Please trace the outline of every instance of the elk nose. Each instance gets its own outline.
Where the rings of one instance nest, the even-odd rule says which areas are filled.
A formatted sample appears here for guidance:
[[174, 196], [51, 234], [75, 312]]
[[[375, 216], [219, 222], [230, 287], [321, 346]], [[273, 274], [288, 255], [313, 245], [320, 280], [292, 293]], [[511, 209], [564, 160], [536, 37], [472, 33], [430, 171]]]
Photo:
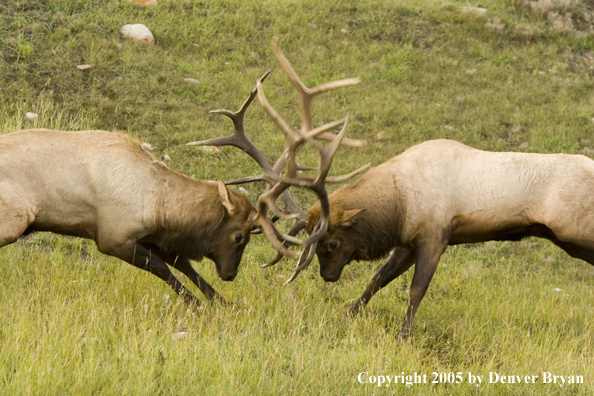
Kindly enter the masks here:
[[233, 281], [237, 275], [237, 273], [233, 273], [235, 274], [224, 274], [220, 276], [223, 281]]
[[336, 273], [332, 274], [328, 273], [323, 273], [321, 272], [320, 274], [322, 278], [323, 278], [325, 282], [336, 282], [340, 277], [340, 273]]

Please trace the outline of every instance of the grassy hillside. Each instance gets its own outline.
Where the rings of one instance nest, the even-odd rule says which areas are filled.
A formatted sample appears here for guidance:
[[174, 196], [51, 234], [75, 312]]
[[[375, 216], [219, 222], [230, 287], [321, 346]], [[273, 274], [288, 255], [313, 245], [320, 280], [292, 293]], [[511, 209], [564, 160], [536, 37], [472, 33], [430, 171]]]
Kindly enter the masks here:
[[[154, 145], [156, 156], [178, 171], [204, 179], [230, 179], [260, 172], [240, 150], [226, 148], [217, 154], [186, 146], [186, 142], [231, 134], [231, 122], [207, 113], [215, 108], [237, 109], [264, 71], [274, 70], [264, 85], [270, 101], [294, 126], [300, 122], [294, 91], [273, 58], [270, 42], [278, 35], [284, 53], [308, 86], [358, 75], [363, 83], [316, 98], [314, 120], [319, 124], [351, 114], [348, 137], [363, 138], [386, 132], [382, 142], [362, 148], [342, 148], [334, 161], [332, 173], [348, 172], [368, 162], [377, 165], [424, 139], [451, 138], [484, 150], [579, 153], [594, 157], [594, 8], [589, 1], [570, 0], [400, 1], [239, 1], [159, 0], [157, 7], [142, 8], [123, 0], [1, 0], [0, 5], [0, 134], [32, 127], [121, 130]], [[163, 281], [120, 261], [100, 254], [91, 242], [40, 233], [0, 249], [0, 395], [296, 394], [489, 394], [590, 394], [594, 380], [593, 267], [570, 257], [547, 241], [534, 240], [449, 247], [417, 315], [414, 344], [401, 344], [396, 337], [407, 306], [411, 272], [395, 280], [372, 300], [362, 316], [348, 320], [344, 314], [383, 262], [352, 263], [335, 285], [322, 282], [315, 261], [292, 285], [281, 287], [296, 263], [285, 260], [271, 269], [258, 268], [275, 254], [262, 237], [255, 237], [246, 250], [237, 280], [229, 284], [218, 280], [212, 262], [206, 260], [194, 266], [234, 306], [188, 309]], [[282, 137], [256, 102], [248, 112], [245, 131], [271, 160], [282, 152]], [[143, 23], [154, 33], [155, 46], [139, 46], [119, 36], [122, 24]], [[426, 375], [427, 384], [360, 384], [359, 374], [366, 381], [389, 375]], [[507, 376], [539, 375], [538, 384], [489, 382], [489, 372]], [[583, 378], [584, 384], [542, 384], [543, 372]], [[305, 208], [314, 202], [314, 197], [295, 189], [293, 193]], [[262, 192], [262, 185], [245, 186], [253, 200]], [[462, 373], [462, 384], [448, 383], [447, 373]], [[481, 386], [467, 383], [470, 374], [484, 377]], [[444, 383], [431, 383], [435, 373], [443, 373]], [[27, 121], [27, 111], [39, 116]]]

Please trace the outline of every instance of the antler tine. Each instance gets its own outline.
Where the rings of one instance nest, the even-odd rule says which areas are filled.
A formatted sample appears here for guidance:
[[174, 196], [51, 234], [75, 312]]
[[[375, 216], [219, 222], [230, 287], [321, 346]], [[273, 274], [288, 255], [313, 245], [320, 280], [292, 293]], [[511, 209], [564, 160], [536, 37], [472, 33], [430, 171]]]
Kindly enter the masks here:
[[[307, 220], [300, 220], [299, 217], [297, 221], [294, 225], [290, 230], [287, 235], [291, 236], [295, 236], [303, 229], [307, 226]], [[278, 252], [275, 258], [266, 264], [261, 264], [263, 265], [259, 266], [263, 268], [272, 266], [276, 264], [285, 256], [279, 252]], [[288, 241], [286, 241], [282, 244], [287, 248], [292, 244]]]
[[[370, 138], [366, 139], [356, 139], [344, 138], [341, 143], [341, 145], [351, 147], [363, 147], [376, 142], [384, 137], [385, 133], [383, 131]], [[332, 141], [336, 136], [334, 133], [325, 132], [317, 136], [318, 139], [322, 139]]]
[[305, 86], [296, 73], [291, 65], [282, 52], [279, 47], [279, 41], [278, 37], [275, 37], [272, 44], [274, 53], [281, 67], [295, 87], [298, 93], [299, 103], [302, 119], [302, 132], [311, 131], [313, 128], [313, 123], [311, 113], [311, 101], [314, 96], [320, 93], [330, 90], [357, 84], [362, 81], [358, 78], [353, 78], [341, 80], [323, 84], [320, 85], [311, 89]]
[[[318, 151], [320, 159], [320, 164], [318, 168], [318, 175], [313, 177], [310, 175], [296, 175], [296, 170], [298, 167], [294, 161], [294, 156], [291, 156], [288, 162], [289, 167], [295, 168], [295, 170], [290, 176], [288, 171], [287, 174], [283, 180], [287, 183], [309, 188], [314, 190], [319, 196], [323, 191], [325, 195], [324, 183], [326, 182], [328, 173], [334, 157], [348, 128], [348, 115], [345, 119], [344, 125], [341, 131], [329, 145], [325, 147], [317, 144], [314, 145]], [[359, 173], [368, 167], [367, 165], [349, 174], [353, 176]], [[343, 178], [348, 175], [342, 175], [334, 178]]]
[[306, 247], [299, 258], [298, 264], [290, 278], [282, 285], [287, 285], [297, 278], [300, 272], [308, 266], [313, 260], [318, 242], [317, 241]]
[[[337, 176], [329, 176], [325, 178], [325, 183], [340, 183], [346, 181], [351, 178], [359, 174], [368, 169], [372, 165], [369, 163], [349, 173]], [[300, 174], [298, 179], [287, 179], [286, 181], [294, 185], [297, 185], [303, 187], [309, 186], [313, 186], [318, 176], [304, 174]], [[231, 182], [226, 182], [227, 184], [231, 184]]]
[[344, 125], [342, 129], [336, 137], [328, 146], [324, 147], [319, 150], [320, 160], [320, 167], [318, 179], [317, 178], [316, 182], [323, 183], [325, 180], [337, 150], [340, 146], [342, 140], [348, 128], [349, 119], [347, 115], [345, 120]]
[[[239, 148], [255, 160], [261, 168], [268, 171], [273, 171], [266, 158], [262, 154], [246, 135], [244, 131], [243, 122], [246, 110], [257, 95], [258, 88], [256, 87], [250, 94], [237, 112], [232, 112], [225, 109], [221, 109], [210, 111], [210, 113], [222, 114], [228, 116], [233, 121], [234, 127], [234, 132], [231, 136], [187, 143], [187, 145], [196, 146], [212, 145], [213, 146], [221, 146], [230, 145]], [[271, 71], [269, 69], [258, 81], [259, 87]]]
[[261, 81], [257, 81], [257, 93], [259, 101], [261, 105], [278, 128], [282, 131], [286, 138], [295, 140], [300, 138], [300, 135], [295, 132], [292, 127], [288, 125], [270, 104], [267, 99], [263, 91]]

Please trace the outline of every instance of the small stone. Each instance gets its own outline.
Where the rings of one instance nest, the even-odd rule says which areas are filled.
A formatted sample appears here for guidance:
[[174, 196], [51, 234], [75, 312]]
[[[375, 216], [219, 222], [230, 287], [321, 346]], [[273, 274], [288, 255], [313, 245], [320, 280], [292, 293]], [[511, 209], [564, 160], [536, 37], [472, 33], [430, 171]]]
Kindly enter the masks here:
[[173, 340], [179, 340], [184, 339], [190, 336], [188, 332], [179, 332], [172, 335], [172, 337]]
[[151, 32], [145, 25], [141, 24], [129, 24], [123, 26], [120, 31], [123, 37], [132, 39], [134, 42], [139, 43], [145, 44], [154, 45], [154, 38]]
[[463, 7], [462, 8], [462, 13], [467, 15], [471, 15], [477, 17], [481, 17], [486, 15], [487, 11], [487, 9], [479, 7], [465, 6]]
[[35, 121], [38, 117], [38, 115], [36, 114], [31, 112], [27, 112], [25, 115], [26, 120], [31, 121]]
[[84, 65], [79, 65], [75, 66], [78, 67], [76, 68], [82, 71], [85, 70], [89, 69], [93, 66], [86, 64], [82, 64]]
[[198, 80], [191, 78], [184, 78], [184, 80], [183, 81], [187, 83], [194, 84], [199, 84], [199, 80]]

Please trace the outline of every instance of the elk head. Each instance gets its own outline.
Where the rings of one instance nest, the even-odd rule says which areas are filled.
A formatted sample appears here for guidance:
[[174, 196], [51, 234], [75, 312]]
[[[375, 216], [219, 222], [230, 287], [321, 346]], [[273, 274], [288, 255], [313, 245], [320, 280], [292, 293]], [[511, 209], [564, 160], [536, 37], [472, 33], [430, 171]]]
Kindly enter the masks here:
[[[316, 251], [320, 265], [320, 275], [327, 282], [335, 282], [340, 278], [343, 268], [353, 260], [365, 260], [373, 258], [367, 256], [370, 240], [369, 236], [374, 234], [373, 230], [365, 230], [358, 227], [362, 223], [357, 221], [365, 214], [365, 209], [343, 209], [339, 203], [335, 204], [330, 195], [331, 207], [328, 230], [318, 244]], [[317, 202], [309, 211], [309, 220], [306, 228], [307, 232], [312, 232], [320, 216], [321, 210], [320, 202]]]
[[236, 277], [243, 252], [250, 239], [251, 227], [251, 220], [255, 214], [255, 210], [249, 199], [244, 195], [232, 190], [229, 190], [222, 181], [218, 181], [218, 192], [220, 201], [225, 209], [225, 214], [217, 229], [213, 233], [218, 236], [212, 243], [211, 247], [205, 255], [210, 259], [215, 262], [217, 273], [222, 280], [227, 281], [232, 281]]
[[[219, 146], [230, 145], [240, 148], [255, 160], [264, 172], [260, 175], [226, 182], [226, 184], [236, 184], [259, 181], [264, 181], [268, 184], [267, 189], [258, 199], [256, 206], [257, 212], [252, 221], [253, 228], [262, 232], [279, 253], [273, 261], [266, 266], [276, 264], [282, 257], [299, 258], [298, 264], [293, 274], [285, 284], [291, 282], [314, 258], [318, 241], [322, 238], [328, 227], [329, 205], [328, 197], [325, 187], [325, 182], [341, 182], [367, 169], [368, 164], [348, 174], [334, 177], [328, 177], [329, 170], [336, 151], [341, 144], [358, 147], [380, 138], [381, 134], [369, 140], [344, 139], [348, 124], [348, 118], [336, 121], [314, 128], [311, 111], [311, 101], [315, 95], [334, 89], [360, 83], [359, 78], [347, 79], [323, 84], [310, 89], [304, 85], [278, 47], [278, 39], [273, 40], [273, 51], [283, 70], [297, 90], [302, 122], [301, 130], [296, 130], [288, 125], [269, 103], [262, 88], [262, 83], [271, 71], [265, 73], [257, 82], [256, 87], [238, 111], [216, 110], [212, 113], [224, 114], [233, 120], [235, 131], [232, 136], [190, 143], [187, 145], [210, 145]], [[284, 151], [272, 167], [258, 149], [246, 136], [243, 127], [243, 119], [247, 108], [256, 96], [266, 112], [285, 137]], [[321, 213], [308, 238], [304, 240], [294, 237], [307, 225], [307, 213], [296, 204], [287, 189], [292, 186], [307, 188], [316, 194], [321, 204]], [[314, 147], [319, 155], [320, 161], [317, 168], [303, 167], [297, 164], [297, 153], [306, 143]], [[287, 234], [283, 234], [275, 227], [274, 222], [279, 219], [295, 219], [295, 223]], [[315, 139], [332, 140], [328, 146], [321, 146]], [[291, 245], [303, 246], [303, 250], [299, 253], [289, 249]], [[328, 132], [342, 125], [342, 130], [337, 134]], [[282, 198], [286, 207], [281, 208], [277, 203], [278, 198]], [[317, 169], [317, 175], [302, 172]], [[269, 216], [271, 211], [275, 217]]]

